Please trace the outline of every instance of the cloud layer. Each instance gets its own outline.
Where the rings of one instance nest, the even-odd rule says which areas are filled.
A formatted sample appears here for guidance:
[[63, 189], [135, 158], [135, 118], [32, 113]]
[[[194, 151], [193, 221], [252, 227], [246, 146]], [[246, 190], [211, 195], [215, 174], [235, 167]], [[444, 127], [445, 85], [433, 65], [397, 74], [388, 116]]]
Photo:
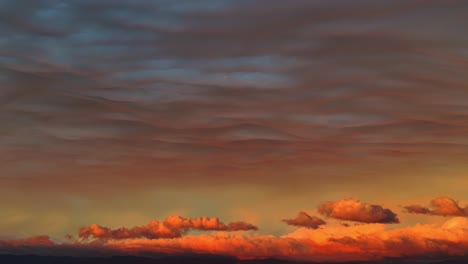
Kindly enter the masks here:
[[[29, 1], [2, 1], [0, 29], [6, 39], [0, 43], [0, 102], [2, 109], [3, 131], [0, 138], [0, 165], [4, 171], [1, 180], [5, 189], [20, 186], [34, 191], [38, 185], [56, 190], [88, 190], [89, 183], [113, 187], [105, 191], [126, 191], [126, 174], [138, 175], [132, 186], [143, 188], [149, 185], [164, 187], [185, 184], [211, 185], [218, 181], [231, 184], [242, 181], [281, 186], [289, 182], [282, 177], [287, 171], [292, 180], [328, 184], [359, 181], [379, 183], [388, 177], [399, 177], [396, 173], [386, 176], [381, 173], [399, 168], [385, 162], [400, 164], [402, 160], [415, 159], [412, 170], [436, 163], [464, 164], [459, 159], [467, 154], [467, 81], [465, 48], [468, 42], [463, 25], [467, 3], [463, 1], [382, 1], [360, 0], [356, 2], [295, 0], [293, 4], [282, 1], [185, 1], [181, 4], [168, 1], [72, 1], [65, 3], [47, 0]], [[291, 167], [301, 171], [312, 168], [327, 176], [318, 178], [291, 172]], [[353, 165], [354, 170], [345, 177], [336, 168]], [[374, 163], [385, 168], [371, 168]], [[414, 177], [429, 177], [425, 173]]]
[[219, 218], [215, 217], [211, 218], [207, 217], [191, 218], [183, 218], [179, 216], [168, 216], [165, 220], [160, 222], [154, 220], [143, 226], [139, 226], [131, 228], [122, 227], [114, 230], [95, 224], [85, 227], [80, 228], [79, 233], [79, 237], [84, 238], [92, 237], [102, 239], [119, 239], [142, 238], [154, 239], [165, 238], [178, 238], [185, 234], [190, 230], [209, 231], [240, 231], [259, 230], [255, 225], [240, 221], [227, 224], [220, 222]]
[[347, 199], [343, 199], [333, 202], [327, 202], [323, 204], [318, 207], [318, 212], [328, 217], [337, 219], [344, 220], [367, 223], [399, 223], [399, 220], [397, 216], [394, 212], [379, 205], [374, 205], [362, 202], [355, 199], [349, 198]]
[[448, 216], [468, 216], [468, 206], [461, 207], [458, 202], [448, 197], [439, 197], [434, 199], [430, 203], [430, 207], [426, 207], [418, 205], [414, 205], [404, 206], [404, 207], [408, 213], [421, 214], [431, 215]]

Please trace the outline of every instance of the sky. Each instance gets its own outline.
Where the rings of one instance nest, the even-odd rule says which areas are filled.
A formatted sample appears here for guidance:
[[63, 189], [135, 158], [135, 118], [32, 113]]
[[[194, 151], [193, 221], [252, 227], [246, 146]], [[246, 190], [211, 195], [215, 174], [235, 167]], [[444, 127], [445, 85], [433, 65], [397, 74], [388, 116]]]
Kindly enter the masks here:
[[344, 261], [380, 259], [386, 257], [468, 255], [468, 33], [468, 1], [458, 0], [287, 0], [152, 0], [69, 0], [0, 0], [0, 252], [55, 254], [128, 253], [207, 253], [246, 258], [278, 257], [287, 259]]

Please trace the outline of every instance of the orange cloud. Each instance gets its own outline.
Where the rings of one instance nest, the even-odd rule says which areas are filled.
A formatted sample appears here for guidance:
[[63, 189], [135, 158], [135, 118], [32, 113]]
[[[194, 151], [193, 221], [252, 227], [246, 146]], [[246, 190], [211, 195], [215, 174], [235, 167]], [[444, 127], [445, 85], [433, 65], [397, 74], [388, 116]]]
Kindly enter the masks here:
[[443, 224], [417, 225], [400, 229], [387, 230], [387, 225], [378, 223], [345, 227], [341, 226], [325, 226], [319, 229], [300, 228], [289, 234], [280, 237], [268, 235], [257, 235], [233, 233], [222, 231], [211, 234], [191, 235], [175, 238], [150, 239], [146, 238], [116, 239], [101, 240], [89, 242], [85, 241], [70, 243], [54, 243], [44, 236], [20, 240], [6, 241], [0, 241], [0, 252], [20, 252], [24, 254], [36, 253], [49, 255], [55, 252], [66, 252], [70, 255], [96, 254], [100, 252], [114, 255], [118, 253], [138, 255], [154, 253], [181, 254], [207, 254], [231, 256], [241, 259], [274, 258], [315, 261], [335, 261], [378, 260], [390, 257], [396, 258], [405, 257], [421, 257], [432, 258], [452, 256], [466, 256], [468, 252], [468, 218], [462, 217], [454, 217]]
[[319, 206], [318, 211], [325, 216], [334, 218], [344, 220], [367, 223], [399, 223], [399, 219], [398, 219], [396, 214], [389, 209], [383, 208], [382, 206], [378, 205], [367, 204], [355, 199], [350, 198], [348, 199], [342, 199], [338, 201], [334, 202], [328, 202], [323, 204]]
[[192, 218], [183, 218], [179, 216], [170, 216], [161, 222], [154, 220], [143, 226], [139, 226], [131, 228], [122, 227], [114, 230], [95, 224], [85, 227], [80, 228], [79, 233], [79, 237], [85, 238], [92, 237], [103, 239], [118, 239], [141, 238], [155, 239], [162, 238], [176, 238], [181, 236], [191, 230], [214, 231], [238, 231], [259, 230], [256, 226], [242, 221], [234, 222], [227, 224], [220, 222], [219, 218], [215, 217], [211, 218], [206, 217]]
[[461, 207], [458, 202], [450, 198], [446, 197], [438, 197], [434, 199], [430, 202], [431, 208], [426, 207], [418, 205], [410, 205], [404, 207], [408, 213], [423, 214], [431, 215], [450, 216], [468, 216], [468, 206]]
[[326, 223], [325, 221], [315, 216], [311, 216], [309, 215], [305, 212], [302, 211], [298, 213], [298, 215], [293, 219], [287, 219], [281, 220], [284, 222], [289, 225], [304, 227], [308, 228], [315, 229], [319, 228], [321, 225], [325, 225]]
[[387, 257], [426, 257], [449, 256], [460, 256], [468, 254], [468, 219], [459, 217], [451, 219], [442, 225], [424, 225], [418, 224], [412, 227], [390, 230], [386, 230], [386, 224], [374, 224], [345, 227], [341, 226], [326, 226], [320, 229], [301, 228], [287, 235], [281, 237], [269, 236], [251, 236], [221, 232], [209, 235], [188, 236], [172, 239], [162, 239], [154, 240], [147, 239], [107, 240], [104, 246], [121, 250], [127, 253], [134, 253], [151, 251], [178, 254], [187, 253], [210, 254], [234, 256], [241, 259], [268, 258], [281, 258], [301, 260], [320, 261], [378, 260]]

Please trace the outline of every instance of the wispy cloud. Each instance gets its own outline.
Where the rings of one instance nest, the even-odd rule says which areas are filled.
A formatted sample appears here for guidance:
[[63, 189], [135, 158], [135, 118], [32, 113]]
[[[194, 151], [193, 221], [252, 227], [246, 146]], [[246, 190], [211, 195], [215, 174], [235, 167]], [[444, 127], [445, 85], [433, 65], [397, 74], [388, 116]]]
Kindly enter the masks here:
[[[222, 166], [238, 179], [246, 169], [253, 173], [271, 168], [322, 166], [359, 160], [415, 158], [428, 161], [465, 153], [467, 108], [464, 48], [468, 42], [457, 18], [463, 18], [466, 3], [462, 1], [447, 2], [393, 1], [375, 2], [366, 0], [350, 3], [339, 1], [296, 1], [292, 4], [279, 1], [207, 1], [172, 4], [165, 1], [99, 1], [73, 1], [65, 3], [42, 0], [2, 3], [1, 28], [5, 38], [1, 43], [0, 75], [3, 133], [0, 139], [1, 150], [6, 152], [0, 163], [11, 175], [21, 175], [24, 182], [33, 172], [39, 179], [30, 177], [28, 181], [61, 183], [65, 170], [75, 172], [84, 183], [92, 179], [85, 175], [101, 175], [91, 180], [107, 183], [110, 177], [120, 178], [124, 172], [147, 168], [139, 174], [141, 184], [165, 172], [171, 171], [175, 182], [190, 171], [209, 176]], [[110, 165], [123, 173], [115, 173], [102, 169]], [[329, 176], [327, 182], [339, 181], [338, 176]], [[283, 181], [279, 175], [274, 182]]]

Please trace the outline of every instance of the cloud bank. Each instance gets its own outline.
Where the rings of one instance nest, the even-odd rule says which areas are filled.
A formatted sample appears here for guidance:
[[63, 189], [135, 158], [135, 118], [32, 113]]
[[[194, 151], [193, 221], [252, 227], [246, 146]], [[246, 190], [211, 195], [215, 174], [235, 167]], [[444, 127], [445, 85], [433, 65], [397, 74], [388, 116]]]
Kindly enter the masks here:
[[387, 230], [385, 224], [372, 224], [346, 227], [340, 226], [325, 226], [320, 229], [300, 228], [293, 232], [284, 236], [244, 235], [238, 233], [218, 232], [211, 234], [187, 235], [182, 237], [151, 239], [146, 238], [112, 239], [89, 242], [59, 243], [52, 242], [46, 237], [12, 241], [0, 241], [0, 251], [43, 254], [65, 251], [71, 254], [82, 255], [94, 248], [95, 252], [107, 252], [136, 255], [153, 253], [188, 254], [210, 254], [232, 256], [241, 259], [272, 258], [280, 258], [297, 260], [326, 261], [379, 260], [388, 257], [411, 257], [434, 258], [452, 256], [463, 256], [468, 254], [468, 219], [464, 217], [454, 217], [439, 225], [435, 224], [427, 225], [418, 224], [409, 227]]

